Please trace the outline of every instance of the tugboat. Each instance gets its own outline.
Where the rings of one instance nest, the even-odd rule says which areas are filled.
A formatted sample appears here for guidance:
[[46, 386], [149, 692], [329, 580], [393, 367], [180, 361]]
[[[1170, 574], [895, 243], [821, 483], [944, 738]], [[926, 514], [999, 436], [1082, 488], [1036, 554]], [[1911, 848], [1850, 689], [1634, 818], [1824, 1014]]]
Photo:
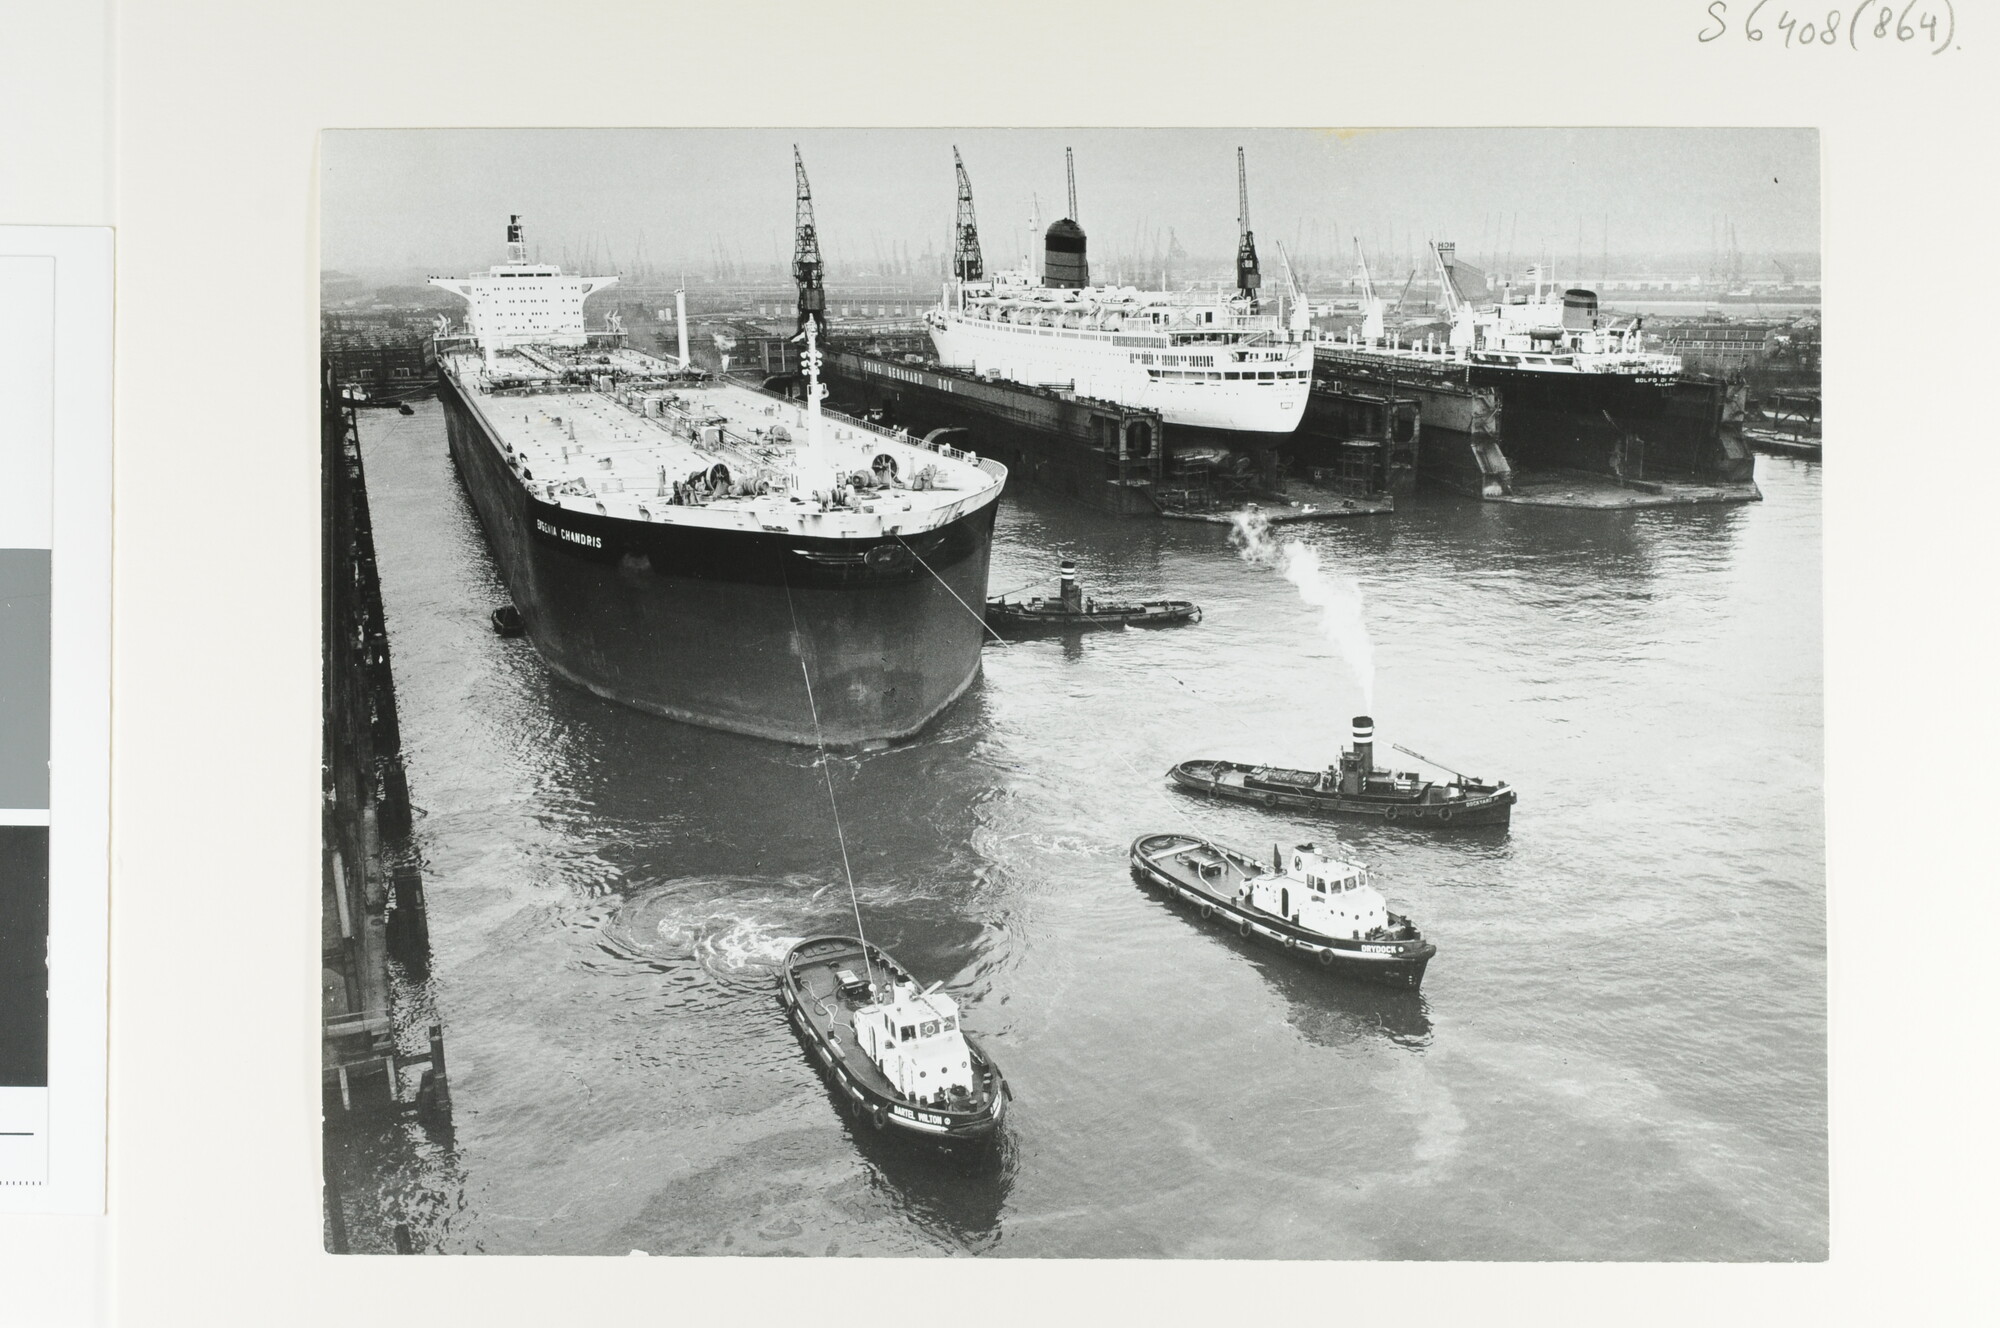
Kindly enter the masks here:
[[1313, 842], [1295, 845], [1288, 859], [1274, 843], [1269, 866], [1251, 855], [1184, 832], [1143, 835], [1130, 847], [1134, 877], [1159, 885], [1198, 909], [1201, 918], [1231, 927], [1244, 939], [1261, 938], [1338, 975], [1414, 990], [1419, 988], [1427, 965], [1437, 950], [1405, 916], [1391, 913], [1364, 866], [1322, 853]]
[[[1453, 771], [1454, 778], [1444, 784], [1420, 778], [1416, 773], [1384, 770], [1373, 765], [1373, 718], [1358, 715], [1353, 721], [1353, 748], [1342, 752], [1337, 763], [1320, 772], [1215, 760], [1188, 760], [1173, 767], [1168, 778], [1184, 788], [1273, 807], [1319, 812], [1372, 816], [1421, 828], [1508, 825], [1517, 792], [1503, 781], [1491, 783]], [[1421, 760], [1428, 760], [1405, 748], [1397, 748]]]
[[1025, 601], [1010, 601], [1004, 595], [987, 600], [985, 617], [988, 625], [997, 631], [1087, 630], [1200, 622], [1202, 609], [1190, 601], [1172, 600], [1150, 601], [1134, 604], [1095, 600], [1084, 596], [1077, 581], [1074, 560], [1064, 559], [1060, 564], [1060, 598], [1051, 600], [1039, 596]]
[[798, 1035], [817, 1057], [837, 1096], [844, 1095], [872, 1126], [959, 1151], [992, 1143], [1011, 1094], [997, 1065], [961, 1030], [958, 1006], [934, 984], [922, 990], [908, 971], [879, 947], [852, 936], [822, 936], [802, 940], [787, 953], [779, 972], [779, 996]]

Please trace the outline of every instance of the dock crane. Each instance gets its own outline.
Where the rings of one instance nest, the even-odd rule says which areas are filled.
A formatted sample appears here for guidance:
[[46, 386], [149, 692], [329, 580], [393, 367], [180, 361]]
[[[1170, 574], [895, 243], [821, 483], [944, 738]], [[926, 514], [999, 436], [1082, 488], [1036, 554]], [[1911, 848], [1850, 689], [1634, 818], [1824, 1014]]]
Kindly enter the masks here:
[[1357, 261], [1360, 272], [1362, 303], [1361, 310], [1363, 317], [1361, 335], [1368, 344], [1376, 344], [1385, 337], [1385, 301], [1377, 297], [1358, 236], [1354, 240]]
[[1287, 324], [1287, 330], [1307, 338], [1312, 331], [1310, 304], [1295, 275], [1289, 254], [1280, 239], [1277, 244], [1285, 281], [1285, 295], [1291, 304]]
[[1391, 314], [1400, 314], [1402, 307], [1413, 284], [1418, 269], [1413, 266]]
[[973, 198], [969, 178], [958, 151], [954, 145], [953, 151], [957, 185], [957, 210], [953, 264], [953, 275], [961, 282], [975, 282], [981, 280], [983, 273], [982, 257], [977, 235]]
[[823, 339], [827, 333], [823, 279], [823, 261], [818, 243], [809, 183], [796, 143], [794, 149], [796, 184], [796, 233], [793, 273], [798, 290], [798, 333], [803, 336], [809, 322], [814, 325], [818, 336]]
[[1261, 280], [1253, 233], [1250, 224], [1247, 191], [1247, 178], [1244, 149], [1239, 146], [1238, 153], [1240, 242], [1236, 261], [1239, 296], [1248, 301], [1248, 311], [1253, 314], [1259, 313], [1259, 291]]
[[1443, 301], [1448, 315], [1456, 317], [1466, 302], [1457, 287], [1455, 276], [1446, 262], [1437, 242], [1429, 241], [1429, 250], [1438, 274]]

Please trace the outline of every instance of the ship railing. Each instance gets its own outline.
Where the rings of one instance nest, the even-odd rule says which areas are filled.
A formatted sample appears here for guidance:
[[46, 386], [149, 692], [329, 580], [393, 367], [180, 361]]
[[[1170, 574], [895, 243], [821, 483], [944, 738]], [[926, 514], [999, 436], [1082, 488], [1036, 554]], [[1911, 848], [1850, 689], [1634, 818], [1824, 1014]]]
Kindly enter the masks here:
[[[694, 492], [676, 504], [671, 497], [672, 479], [663, 487], [650, 478], [633, 486], [581, 492], [561, 486], [529, 486], [531, 494], [539, 488], [542, 500], [565, 510], [594, 511], [600, 515], [631, 517], [650, 522], [674, 507], [711, 508], [723, 495]], [[943, 506], [922, 512], [928, 530], [950, 524], [987, 501], [991, 491], [982, 489]], [[761, 525], [758, 512], [749, 508], [724, 508], [746, 528]], [[905, 522], [905, 513], [898, 511], [872, 513], [883, 530]], [[864, 520], [871, 515], [855, 507], [821, 507], [821, 514], [850, 516]], [[982, 460], [981, 467], [1004, 474], [1004, 467]], [[889, 496], [899, 496], [909, 491], [895, 489]], [[775, 491], [789, 485], [773, 485]]]
[[1211, 335], [1218, 332], [1246, 334], [1245, 339], [1235, 344], [1265, 344], [1282, 339], [1286, 330], [1267, 315], [1224, 315], [1211, 322], [1154, 324], [1135, 317], [1127, 317], [1117, 326], [1101, 323], [1070, 326], [1012, 319], [970, 318], [964, 321], [977, 325], [1006, 329], [1013, 332], [1068, 339], [1115, 336], [1131, 337], [1142, 336], [1161, 338], [1163, 344], [1172, 344], [1175, 337]]

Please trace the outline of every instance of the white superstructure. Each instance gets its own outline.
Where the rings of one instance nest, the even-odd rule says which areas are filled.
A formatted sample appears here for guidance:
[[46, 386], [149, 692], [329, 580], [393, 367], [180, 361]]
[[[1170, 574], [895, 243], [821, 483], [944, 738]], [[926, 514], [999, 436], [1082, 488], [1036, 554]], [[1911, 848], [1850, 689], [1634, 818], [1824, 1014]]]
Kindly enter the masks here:
[[1300, 320], [1249, 313], [1243, 302], [1213, 292], [1142, 292], [1133, 287], [1060, 287], [1037, 284], [1028, 270], [1000, 274], [992, 280], [951, 284], [926, 320], [938, 359], [951, 368], [1157, 411], [1167, 424], [1266, 433], [1289, 433], [1299, 424], [1310, 390], [1313, 348]]
[[1391, 925], [1385, 901], [1363, 866], [1328, 856], [1311, 843], [1294, 846], [1286, 870], [1257, 876], [1243, 883], [1241, 898], [1254, 907], [1325, 936], [1362, 941]]
[[591, 277], [564, 274], [558, 265], [528, 263], [519, 215], [510, 217], [508, 232], [509, 260], [467, 277], [430, 277], [429, 284], [454, 293], [468, 302], [466, 331], [490, 357], [520, 345], [583, 346], [588, 342], [583, 307], [587, 296], [616, 284], [616, 277]]
[[921, 992], [913, 982], [897, 982], [875, 1002], [856, 1009], [852, 1018], [856, 1041], [899, 1094], [912, 1099], [943, 1102], [955, 1095], [969, 1094], [977, 1085], [969, 1047], [959, 1025], [959, 1011], [954, 1000], [936, 989]]
[[1466, 364], [1553, 374], [1607, 374], [1666, 380], [1678, 377], [1684, 368], [1680, 356], [1645, 350], [1638, 319], [1613, 327], [1601, 321], [1595, 292], [1564, 288], [1538, 266], [1531, 268], [1526, 291], [1506, 285], [1495, 299], [1477, 300], [1465, 289], [1451, 243], [1430, 246], [1450, 324], [1449, 333], [1407, 339], [1385, 331], [1385, 304], [1364, 281], [1361, 327], [1326, 345], [1333, 349], [1432, 364]]

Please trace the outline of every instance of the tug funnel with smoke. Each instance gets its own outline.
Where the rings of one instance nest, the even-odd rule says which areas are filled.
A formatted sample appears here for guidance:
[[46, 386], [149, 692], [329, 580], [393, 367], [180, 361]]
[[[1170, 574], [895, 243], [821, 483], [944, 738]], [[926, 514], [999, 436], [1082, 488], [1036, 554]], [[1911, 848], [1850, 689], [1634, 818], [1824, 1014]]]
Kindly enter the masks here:
[[1270, 519], [1253, 506], [1232, 516], [1231, 542], [1246, 562], [1275, 568], [1298, 589], [1302, 601], [1320, 611], [1322, 633], [1347, 664], [1361, 690], [1365, 709], [1373, 709], [1374, 661], [1372, 641], [1365, 626], [1362, 590], [1357, 580], [1323, 568], [1318, 551], [1297, 539], [1273, 539]]

